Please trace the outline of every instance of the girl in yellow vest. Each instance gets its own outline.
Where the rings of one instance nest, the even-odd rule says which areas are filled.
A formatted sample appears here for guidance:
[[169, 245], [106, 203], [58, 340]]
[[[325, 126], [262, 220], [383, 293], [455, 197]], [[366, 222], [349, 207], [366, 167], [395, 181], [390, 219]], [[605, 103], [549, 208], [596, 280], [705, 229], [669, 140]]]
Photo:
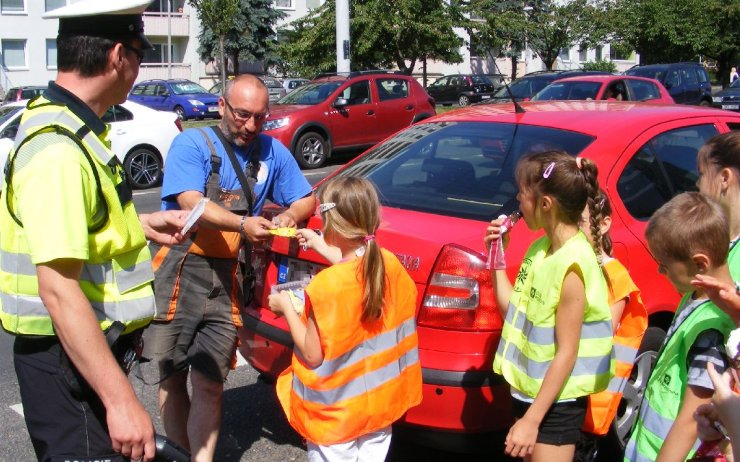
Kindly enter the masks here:
[[[627, 270], [617, 259], [612, 257], [612, 243], [610, 235], [612, 208], [609, 200], [604, 191], [600, 189], [595, 199], [596, 208], [602, 218], [595, 224], [590, 219], [589, 207], [585, 207], [580, 223], [580, 227], [598, 251], [598, 258], [605, 276], [608, 290], [608, 302], [610, 306], [614, 335], [615, 374], [606, 390], [589, 396], [587, 410], [583, 428], [586, 433], [583, 446], [579, 448], [579, 452], [594, 452], [597, 442], [587, 435], [603, 436], [607, 434], [616, 414], [622, 396], [622, 392], [627, 383], [644, 334], [648, 326], [647, 311], [641, 299], [640, 291], [631, 278]], [[600, 239], [597, 243], [593, 236], [598, 234]], [[593, 226], [598, 226], [598, 233], [593, 232]]]
[[307, 440], [309, 461], [384, 460], [390, 444], [392, 424], [410, 408], [420, 403], [422, 385], [415, 320], [417, 293], [414, 282], [394, 255], [378, 246], [375, 235], [380, 223], [378, 195], [371, 182], [357, 177], [337, 177], [324, 184], [319, 193], [324, 238], [307, 229], [298, 230], [299, 242], [317, 251], [334, 264], [316, 275], [305, 289], [305, 304], [301, 316], [295, 311], [290, 294], [283, 292], [269, 296], [270, 310], [286, 317], [294, 343], [294, 353], [291, 366], [278, 377], [277, 388], [278, 398], [292, 427]]
[[[554, 462], [573, 460], [576, 442], [580, 440], [586, 409], [586, 397], [607, 387], [611, 375], [612, 325], [606, 285], [593, 248], [578, 226], [582, 211], [587, 204], [598, 241], [600, 216], [595, 203], [598, 186], [596, 165], [587, 159], [577, 159], [560, 150], [526, 154], [518, 163], [516, 172], [522, 216], [530, 230], [544, 230], [545, 235], [530, 246], [523, 260], [513, 288], [504, 270], [492, 270], [497, 303], [505, 322], [493, 366], [495, 372], [501, 374], [511, 386], [515, 421], [506, 438], [505, 453], [527, 460]], [[488, 228], [485, 240], [488, 245], [500, 237], [503, 220], [493, 220]]]

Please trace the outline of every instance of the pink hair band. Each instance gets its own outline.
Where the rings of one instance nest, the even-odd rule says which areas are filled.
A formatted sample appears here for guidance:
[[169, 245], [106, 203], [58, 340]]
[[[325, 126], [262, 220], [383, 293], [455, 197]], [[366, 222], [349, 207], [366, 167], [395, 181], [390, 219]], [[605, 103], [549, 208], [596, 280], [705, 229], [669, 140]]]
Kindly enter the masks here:
[[370, 241], [375, 239], [375, 235], [373, 234], [368, 234], [370, 235], [366, 235], [363, 239], [366, 243]]

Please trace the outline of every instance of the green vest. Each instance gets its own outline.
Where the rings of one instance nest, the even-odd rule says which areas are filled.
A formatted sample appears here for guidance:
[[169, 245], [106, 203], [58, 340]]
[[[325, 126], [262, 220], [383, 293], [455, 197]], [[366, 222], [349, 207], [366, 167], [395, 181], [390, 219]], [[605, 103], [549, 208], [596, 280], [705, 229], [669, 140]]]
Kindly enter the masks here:
[[740, 281], [740, 238], [731, 242], [730, 248], [727, 261], [728, 265], [732, 278], [736, 281]]
[[6, 166], [0, 209], [0, 320], [4, 329], [14, 334], [27, 335], [55, 335], [51, 319], [39, 295], [36, 267], [32, 261], [25, 237], [22, 218], [30, 216], [36, 210], [17, 210], [14, 200], [14, 188], [23, 178], [33, 174], [32, 157], [40, 150], [54, 143], [55, 148], [74, 150], [81, 158], [81, 167], [88, 171], [90, 180], [86, 187], [92, 197], [96, 198], [97, 209], [88, 222], [89, 259], [84, 263], [79, 282], [82, 291], [90, 302], [103, 330], [117, 320], [126, 326], [124, 334], [143, 327], [151, 321], [154, 311], [154, 301], [152, 288], [153, 274], [150, 255], [144, 234], [136, 212], [120, 161], [111, 153], [108, 142], [99, 138], [73, 113], [66, 106], [38, 98], [30, 103], [22, 118], [17, 137]]
[[584, 396], [606, 389], [613, 372], [612, 348], [613, 340], [611, 315], [608, 303], [608, 291], [604, 277], [593, 250], [585, 235], [579, 231], [575, 236], [567, 241], [561, 249], [551, 255], [547, 255], [550, 245], [548, 237], [542, 237], [533, 243], [524, 258], [517, 276], [493, 366], [494, 372], [501, 374], [514, 389], [530, 397], [536, 397], [540, 389], [545, 375], [556, 352], [555, 333], [555, 316], [565, 275], [571, 267], [578, 266], [583, 276], [586, 295], [586, 304], [577, 357], [575, 364], [557, 399], [561, 400]]
[[[732, 319], [708, 299], [698, 307], [677, 327], [671, 326], [675, 330], [664, 343], [648, 382], [640, 408], [640, 412], [625, 452], [624, 461], [651, 462], [655, 460], [680, 410], [687, 383], [687, 362], [689, 350], [699, 335], [706, 330], [714, 329], [726, 336], [735, 327]], [[683, 298], [679, 306], [683, 306], [691, 294], [687, 294]], [[688, 456], [692, 456], [699, 443], [698, 439]], [[674, 324], [681, 313], [677, 312], [674, 318]]]

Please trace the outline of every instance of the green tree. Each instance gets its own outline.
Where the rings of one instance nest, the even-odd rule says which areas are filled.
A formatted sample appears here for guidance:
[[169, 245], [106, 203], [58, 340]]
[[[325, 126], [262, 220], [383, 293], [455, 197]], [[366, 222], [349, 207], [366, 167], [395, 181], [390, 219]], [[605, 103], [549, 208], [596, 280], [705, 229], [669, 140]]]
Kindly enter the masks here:
[[[350, 5], [350, 60], [353, 69], [381, 68], [395, 66], [404, 73], [411, 74], [419, 61], [427, 58], [450, 62], [461, 62], [462, 58], [457, 50], [465, 43], [452, 29], [466, 23], [457, 8], [442, 0], [395, 0], [391, 2], [383, 0], [351, 0]], [[280, 35], [287, 37], [279, 46], [279, 53], [290, 73], [308, 76], [336, 70], [335, 1], [327, 0], [324, 4], [307, 15], [292, 22]]]
[[190, 4], [196, 11], [200, 20], [204, 30], [209, 29], [218, 40], [218, 56], [221, 67], [221, 80], [223, 89], [226, 78], [226, 69], [225, 38], [229, 31], [235, 27], [237, 14], [240, 0], [188, 0]]

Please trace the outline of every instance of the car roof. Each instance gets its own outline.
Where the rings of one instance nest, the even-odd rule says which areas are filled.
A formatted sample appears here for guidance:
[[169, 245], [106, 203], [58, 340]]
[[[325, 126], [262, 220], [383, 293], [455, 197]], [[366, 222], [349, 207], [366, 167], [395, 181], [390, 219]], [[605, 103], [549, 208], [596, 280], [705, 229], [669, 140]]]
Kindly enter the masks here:
[[[471, 106], [443, 113], [421, 122], [495, 122], [534, 125], [577, 132], [601, 137], [608, 132], [614, 132], [615, 136], [631, 130], [641, 132], [645, 127], [668, 120], [677, 120], [688, 118], [706, 117], [713, 124], [718, 116], [729, 116], [728, 111], [685, 105], [669, 105], [644, 102], [576, 101], [539, 101], [518, 103], [525, 109], [525, 113], [516, 113], [512, 103], [479, 105]], [[619, 130], [613, 130], [615, 123], [619, 123]]]
[[653, 79], [644, 77], [636, 76], [607, 75], [606, 75], [584, 75], [580, 76], [566, 77], [556, 79], [555, 82], [576, 82], [580, 81], [589, 82], [609, 82], [615, 80], [638, 80], [655, 83], [657, 82]]

